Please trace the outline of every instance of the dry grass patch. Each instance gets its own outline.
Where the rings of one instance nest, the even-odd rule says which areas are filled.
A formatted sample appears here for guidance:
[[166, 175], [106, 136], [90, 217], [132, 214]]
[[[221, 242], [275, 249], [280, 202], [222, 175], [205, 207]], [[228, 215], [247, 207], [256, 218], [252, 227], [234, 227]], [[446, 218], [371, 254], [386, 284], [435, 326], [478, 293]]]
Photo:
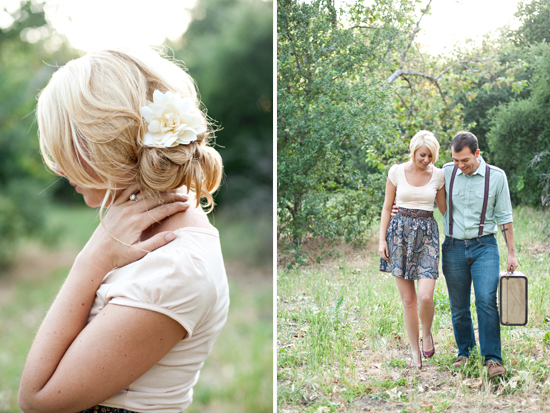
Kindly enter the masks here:
[[[290, 269], [278, 260], [277, 384], [279, 412], [309, 412], [313, 413], [379, 411], [404, 412], [532, 412], [549, 411], [550, 379], [550, 322], [548, 301], [550, 257], [547, 253], [548, 242], [533, 226], [544, 218], [538, 211], [523, 209], [515, 212], [516, 243], [523, 272], [529, 276], [529, 323], [527, 327], [501, 327], [503, 361], [507, 371], [503, 377], [489, 379], [480, 356], [475, 354], [464, 368], [453, 368], [452, 362], [457, 352], [452, 328], [447, 292], [444, 276], [438, 280], [434, 297], [436, 312], [433, 328], [436, 356], [425, 361], [421, 372], [410, 369], [409, 347], [402, 319], [402, 307], [394, 280], [389, 275], [378, 272], [377, 235], [373, 233], [365, 247], [360, 250], [341, 244], [338, 255]], [[316, 243], [311, 241], [303, 247], [314, 257]], [[501, 265], [505, 265], [505, 255], [501, 245]], [[472, 305], [475, 327], [478, 318]]]

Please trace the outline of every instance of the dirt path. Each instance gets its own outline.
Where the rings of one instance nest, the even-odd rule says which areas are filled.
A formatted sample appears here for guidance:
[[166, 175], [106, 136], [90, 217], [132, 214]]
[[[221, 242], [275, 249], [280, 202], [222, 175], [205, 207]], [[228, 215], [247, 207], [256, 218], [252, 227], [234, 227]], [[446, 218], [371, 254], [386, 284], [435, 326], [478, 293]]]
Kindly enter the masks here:
[[[471, 372], [485, 369], [473, 368], [461, 370], [450, 367], [456, 350], [449, 320], [448, 326], [439, 327], [439, 336], [435, 338], [437, 345], [437, 356], [427, 361], [419, 372], [408, 368], [409, 348], [407, 340], [388, 337], [388, 343], [382, 348], [372, 348], [366, 342], [356, 347], [353, 356], [353, 369], [342, 372], [328, 365], [323, 373], [311, 372], [307, 364], [290, 360], [279, 372], [278, 387], [284, 401], [279, 407], [281, 413], [380, 412], [550, 412], [550, 380], [547, 368], [537, 367], [545, 364], [547, 351], [536, 328], [532, 326], [528, 331], [518, 330], [516, 358], [529, 358], [529, 364], [515, 367], [517, 362], [512, 356], [509, 376], [504, 379], [487, 379]], [[338, 257], [326, 257], [319, 263], [315, 262], [320, 242], [313, 240], [307, 240], [302, 250], [310, 256], [309, 263], [298, 270], [304, 272], [341, 273], [340, 266], [353, 270], [377, 265], [378, 259], [377, 234], [370, 234], [366, 245], [359, 249], [344, 244], [336, 246], [334, 250], [339, 252]], [[296, 322], [295, 331], [286, 325], [281, 325], [279, 329], [290, 329], [292, 340], [280, 344], [280, 348], [301, 348], [303, 335], [308, 333], [301, 323]], [[300, 301], [301, 294], [287, 296], [281, 305], [292, 309], [297, 319], [304, 316], [300, 309], [306, 305]], [[532, 240], [524, 246], [531, 255], [544, 254], [550, 252], [550, 243]], [[288, 255], [279, 254], [277, 261], [279, 270], [286, 268], [291, 261]], [[301, 353], [296, 353], [296, 360], [301, 360]]]

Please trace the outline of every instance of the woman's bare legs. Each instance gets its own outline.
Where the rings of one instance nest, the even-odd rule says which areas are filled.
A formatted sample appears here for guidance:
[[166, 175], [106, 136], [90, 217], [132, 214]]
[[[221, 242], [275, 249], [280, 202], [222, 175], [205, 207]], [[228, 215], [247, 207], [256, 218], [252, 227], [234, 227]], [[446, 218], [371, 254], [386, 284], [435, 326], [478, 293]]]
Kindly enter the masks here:
[[433, 345], [431, 339], [431, 328], [434, 316], [434, 303], [433, 299], [436, 279], [422, 279], [418, 281], [418, 291], [419, 315], [422, 326], [422, 334], [423, 350], [427, 352], [433, 348]]
[[404, 320], [407, 333], [411, 346], [414, 363], [417, 367], [421, 365], [421, 355], [419, 345], [419, 322], [417, 306], [417, 296], [414, 281], [412, 280], [406, 280], [400, 277], [395, 277], [403, 306]]

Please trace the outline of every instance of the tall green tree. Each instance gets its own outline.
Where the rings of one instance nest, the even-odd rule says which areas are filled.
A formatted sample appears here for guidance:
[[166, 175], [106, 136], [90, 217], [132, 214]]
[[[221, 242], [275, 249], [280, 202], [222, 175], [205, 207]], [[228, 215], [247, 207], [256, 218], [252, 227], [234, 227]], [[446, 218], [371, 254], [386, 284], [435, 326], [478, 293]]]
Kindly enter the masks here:
[[[528, 166], [537, 153], [550, 150], [550, 86], [548, 82], [550, 75], [550, 45], [543, 42], [538, 45], [532, 46], [528, 54], [529, 64], [535, 69], [528, 88], [530, 95], [526, 98], [513, 100], [505, 104], [501, 104], [491, 112], [491, 128], [488, 135], [488, 140], [495, 163], [503, 168], [508, 174], [512, 201], [516, 204], [540, 205], [542, 192], [537, 171]], [[550, 159], [542, 158], [539, 163], [539, 171], [550, 171]]]
[[[547, 84], [547, 79], [550, 74], [550, 48], [548, 44], [550, 33], [548, 29], [550, 21], [550, 0], [534, 0], [520, 3], [516, 15], [522, 23], [517, 30], [509, 32], [509, 38], [515, 43], [507, 47], [501, 59], [501, 76], [512, 77], [516, 79], [515, 85], [521, 85], [519, 89], [501, 88], [499, 98], [491, 100], [480, 113], [483, 117], [485, 126], [489, 125], [487, 133], [491, 161], [504, 169], [508, 174], [512, 199], [515, 204], [541, 205], [544, 201], [544, 180], [545, 172], [549, 171], [550, 161], [547, 156], [536, 156], [545, 153], [550, 147], [550, 138], [549, 125], [547, 120], [549, 107], [550, 91]], [[498, 91], [494, 89], [488, 93], [494, 94]]]
[[[333, 0], [316, 0], [309, 2], [282, 0], [277, 2], [277, 27], [278, 39], [277, 62], [277, 166], [278, 178], [277, 195], [278, 229], [283, 241], [299, 249], [303, 238], [307, 233], [330, 240], [344, 236], [348, 241], [360, 238], [373, 217], [378, 215], [385, 175], [376, 168], [366, 175], [355, 162], [358, 155], [368, 157], [398, 138], [396, 125], [391, 116], [389, 93], [372, 73], [380, 70], [402, 39], [399, 32], [410, 23], [410, 4], [406, 2], [377, 1], [370, 7], [358, 1], [348, 7], [337, 10]], [[373, 159], [375, 165], [384, 168], [377, 159]]]
[[512, 32], [512, 38], [518, 46], [528, 46], [537, 43], [543, 42], [550, 43], [550, 0], [532, 0], [530, 1], [524, 1], [519, 4], [516, 16], [521, 20], [521, 25], [516, 31]]
[[[470, 129], [478, 138], [485, 157], [492, 162], [499, 162], [499, 157], [494, 161], [491, 150], [496, 144], [493, 137], [493, 144], [489, 145], [487, 137], [491, 128], [492, 120], [491, 112], [500, 105], [505, 105], [512, 101], [520, 99], [527, 99], [531, 93], [531, 89], [527, 87], [533, 75], [535, 67], [531, 61], [533, 54], [529, 51], [532, 45], [550, 40], [550, 0], [521, 1], [515, 14], [521, 23], [517, 30], [501, 29], [502, 34], [490, 48], [494, 51], [488, 51], [485, 56], [496, 55], [495, 64], [491, 67], [486, 76], [480, 76], [474, 87], [459, 96], [459, 100], [463, 107], [464, 122], [471, 125]], [[508, 165], [499, 165], [506, 169]]]
[[400, 47], [396, 54], [397, 61], [387, 79], [386, 83], [392, 85], [394, 112], [402, 132], [408, 140], [420, 129], [427, 129], [435, 133], [442, 145], [441, 162], [449, 161], [449, 146], [451, 138], [456, 132], [466, 129], [474, 131], [478, 137], [481, 146], [486, 152], [488, 148], [485, 136], [488, 129], [487, 113], [492, 107], [516, 97], [518, 93], [525, 89], [526, 81], [524, 76], [518, 76], [525, 68], [521, 60], [521, 54], [511, 43], [505, 30], [486, 36], [480, 44], [468, 42], [464, 45], [456, 45], [449, 54], [435, 56], [422, 51], [423, 47], [416, 40], [417, 33], [421, 31], [424, 16], [430, 13], [432, 0], [425, 0], [417, 13], [416, 24], [403, 35], [407, 40], [404, 47]]

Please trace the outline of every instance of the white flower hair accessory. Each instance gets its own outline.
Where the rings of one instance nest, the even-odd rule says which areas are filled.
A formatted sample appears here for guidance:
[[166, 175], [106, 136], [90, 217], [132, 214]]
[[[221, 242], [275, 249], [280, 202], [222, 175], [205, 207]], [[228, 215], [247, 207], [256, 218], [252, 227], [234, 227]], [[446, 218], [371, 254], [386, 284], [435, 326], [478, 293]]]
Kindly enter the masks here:
[[198, 135], [206, 131], [206, 127], [203, 123], [203, 118], [191, 99], [181, 97], [177, 94], [169, 91], [165, 93], [155, 90], [153, 96], [153, 102], [147, 101], [147, 106], [142, 106], [142, 115], [148, 124], [148, 130], [145, 135], [144, 140], [144, 146], [160, 148], [164, 148], [173, 147], [182, 144], [186, 145], [196, 140]]

